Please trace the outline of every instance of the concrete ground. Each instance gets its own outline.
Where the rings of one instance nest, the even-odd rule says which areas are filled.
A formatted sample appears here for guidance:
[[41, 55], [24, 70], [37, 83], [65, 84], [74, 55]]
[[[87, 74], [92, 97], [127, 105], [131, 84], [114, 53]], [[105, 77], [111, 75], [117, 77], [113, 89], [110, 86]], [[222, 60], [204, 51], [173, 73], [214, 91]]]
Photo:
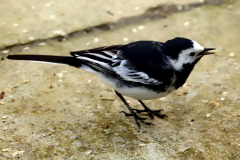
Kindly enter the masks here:
[[[0, 27], [0, 31], [2, 35], [0, 46], [3, 50], [0, 56], [4, 57], [9, 54], [31, 54], [68, 55], [72, 51], [115, 44], [122, 44], [138, 40], [150, 40], [163, 41], [179, 36], [193, 39], [206, 47], [215, 47], [218, 51], [216, 55], [204, 57], [197, 65], [184, 86], [177, 91], [166, 97], [160, 99], [144, 101], [151, 109], [164, 109], [164, 113], [168, 115], [168, 119], [148, 119], [156, 125], [147, 126], [143, 124], [139, 130], [132, 117], [127, 117], [119, 112], [128, 110], [115, 94], [113, 90], [104, 84], [95, 76], [82, 70], [66, 66], [20, 61], [12, 61], [4, 59], [0, 62], [0, 71], [1, 79], [0, 92], [4, 91], [6, 95], [0, 97], [0, 116], [1, 120], [0, 127], [0, 159], [118, 159], [144, 159], [148, 160], [157, 159], [175, 160], [216, 159], [240, 159], [240, 92], [239, 81], [240, 77], [239, 32], [240, 1], [227, 1], [219, 5], [207, 5], [161, 18], [143, 17], [135, 22], [107, 29], [97, 28], [89, 32], [85, 32], [56, 39], [47, 39], [55, 36], [46, 36], [52, 23], [42, 20], [36, 20], [37, 28], [30, 24], [25, 34], [32, 33], [40, 36], [33, 37], [41, 40], [32, 39], [15, 33], [9, 26], [2, 30], [7, 23]], [[63, 20], [52, 24], [72, 28], [64, 33], [72, 33], [74, 28], [78, 30], [106, 23], [106, 21], [85, 26], [79, 26], [80, 23], [71, 23]], [[133, 108], [141, 108], [137, 101], [131, 98], [126, 98]], [[46, 8], [51, 7], [59, 3], [42, 1]], [[25, 26], [33, 18], [30, 13], [29, 18], [23, 18]], [[77, 11], [70, 16], [77, 21]], [[164, 11], [155, 10], [156, 14], [161, 16]], [[151, 5], [145, 8], [157, 5], [157, 1], [152, 1]], [[110, 21], [118, 23], [120, 17]], [[21, 2], [22, 6], [33, 4]], [[95, 8], [100, 9], [98, 2]], [[12, 3], [20, 3], [20, 1], [12, 1]], [[139, 5], [130, 5], [134, 8]], [[130, 14], [126, 16], [139, 16]], [[114, 4], [112, 9], [119, 4]], [[2, 19], [8, 20], [2, 15]], [[9, 19], [16, 16], [11, 15]]]
[[161, 5], [174, 4], [185, 9], [185, 5], [192, 3], [204, 3], [204, 0], [201, 1], [197, 0], [183, 0], [179, 1], [175, 0], [150, 0], [146, 1], [142, 0], [118, 0], [117, 2], [113, 0], [81, 0], [81, 3], [77, 0], [70, 0], [66, 1], [62, 0], [57, 0], [51, 1], [45, 0], [37, 1], [39, 0], [28, 1], [24, 0], [10, 1], [0, 0], [0, 34], [2, 38], [0, 38], [0, 49], [9, 46], [27, 43], [32, 41], [54, 37], [61, 35], [65, 35], [77, 31], [111, 22], [115, 22], [121, 19], [134, 16], [138, 16], [144, 13], [149, 9]]

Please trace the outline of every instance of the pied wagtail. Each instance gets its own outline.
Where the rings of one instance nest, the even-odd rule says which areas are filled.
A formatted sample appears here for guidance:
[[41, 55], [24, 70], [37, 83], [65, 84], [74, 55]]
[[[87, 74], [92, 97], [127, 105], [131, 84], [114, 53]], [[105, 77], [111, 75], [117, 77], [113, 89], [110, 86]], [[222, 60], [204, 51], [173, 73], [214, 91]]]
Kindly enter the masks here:
[[[195, 41], [184, 38], [178, 37], [164, 43], [155, 41], [138, 41], [123, 45], [118, 45], [108, 46], [86, 50], [71, 52], [72, 57], [68, 56], [33, 55], [9, 55], [7, 59], [20, 60], [39, 61], [53, 63], [63, 64], [72, 66], [86, 70], [96, 75], [105, 83], [114, 88], [116, 93], [127, 107], [130, 113], [123, 112], [127, 116], [133, 116], [138, 126], [140, 127], [139, 121], [146, 124], [152, 124], [144, 121], [148, 118], [142, 118], [136, 113], [147, 112], [152, 119], [156, 116], [161, 118], [168, 117], [164, 114], [160, 114], [161, 110], [150, 110], [141, 100], [146, 100], [160, 98], [166, 96], [180, 87], [184, 84], [195, 65], [204, 55], [215, 54], [209, 51], [214, 50], [214, 48], [205, 48]], [[144, 108], [143, 110], [132, 109], [123, 97], [122, 95], [132, 97], [138, 100]]]

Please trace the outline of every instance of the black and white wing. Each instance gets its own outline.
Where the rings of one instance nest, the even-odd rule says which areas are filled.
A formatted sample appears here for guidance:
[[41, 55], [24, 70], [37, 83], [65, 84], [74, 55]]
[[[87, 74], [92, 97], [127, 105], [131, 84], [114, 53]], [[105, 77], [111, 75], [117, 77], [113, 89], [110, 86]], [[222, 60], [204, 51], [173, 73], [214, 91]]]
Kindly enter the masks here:
[[[112, 76], [121, 80], [138, 83], [150, 85], [159, 85], [163, 83], [163, 82], [155, 78], [149, 76], [145, 71], [136, 69], [132, 65], [132, 59], [125, 56], [126, 52], [125, 48], [130, 45], [130, 47], [134, 45], [131, 44], [135, 43], [136, 44], [140, 42], [138, 41], [139, 42], [134, 42], [126, 45], [117, 45], [105, 47], [95, 48], [94, 49], [71, 52], [71, 55], [80, 60], [86, 65], [95, 71], [103, 73], [103, 74]], [[145, 53], [139, 53], [139, 57], [140, 56]], [[135, 46], [138, 47], [137, 45]]]
[[113, 67], [112, 66], [114, 62], [114, 59], [119, 51], [120, 51], [121, 46], [124, 46], [122, 45], [115, 45], [113, 46], [108, 46], [96, 48], [88, 50], [84, 50], [72, 52], [71, 51], [71, 55], [80, 60], [87, 66], [91, 68], [93, 71], [100, 72], [106, 75], [110, 75], [114, 77], [117, 77], [117, 75], [113, 69], [112, 69]]
[[113, 67], [113, 70], [118, 74], [120, 78], [126, 81], [135, 82], [144, 84], [153, 85], [159, 85], [163, 83], [161, 82], [156, 79], [149, 77], [149, 75], [147, 73], [135, 70], [128, 67], [129, 63], [128, 60], [121, 60], [121, 64], [120, 62], [119, 65], [115, 67]]

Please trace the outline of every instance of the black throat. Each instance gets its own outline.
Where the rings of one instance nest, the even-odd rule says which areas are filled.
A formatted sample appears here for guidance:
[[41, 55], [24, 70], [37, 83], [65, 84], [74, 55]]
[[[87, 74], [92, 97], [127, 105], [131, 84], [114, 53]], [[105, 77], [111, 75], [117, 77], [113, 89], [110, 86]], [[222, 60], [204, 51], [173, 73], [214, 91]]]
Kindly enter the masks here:
[[175, 88], [177, 89], [183, 85], [186, 81], [194, 67], [196, 63], [194, 64], [186, 64], [184, 65], [182, 70], [180, 71], [175, 71], [176, 79], [176, 83]]

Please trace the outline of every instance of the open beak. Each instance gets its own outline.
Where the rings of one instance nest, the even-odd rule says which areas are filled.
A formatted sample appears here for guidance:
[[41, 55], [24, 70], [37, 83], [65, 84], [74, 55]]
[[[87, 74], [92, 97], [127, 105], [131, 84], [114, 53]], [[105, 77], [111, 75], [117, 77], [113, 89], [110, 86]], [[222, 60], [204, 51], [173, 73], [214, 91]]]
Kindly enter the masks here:
[[203, 53], [203, 55], [206, 55], [215, 54], [215, 52], [210, 52], [213, 50], [215, 50], [215, 48], [204, 48]]

